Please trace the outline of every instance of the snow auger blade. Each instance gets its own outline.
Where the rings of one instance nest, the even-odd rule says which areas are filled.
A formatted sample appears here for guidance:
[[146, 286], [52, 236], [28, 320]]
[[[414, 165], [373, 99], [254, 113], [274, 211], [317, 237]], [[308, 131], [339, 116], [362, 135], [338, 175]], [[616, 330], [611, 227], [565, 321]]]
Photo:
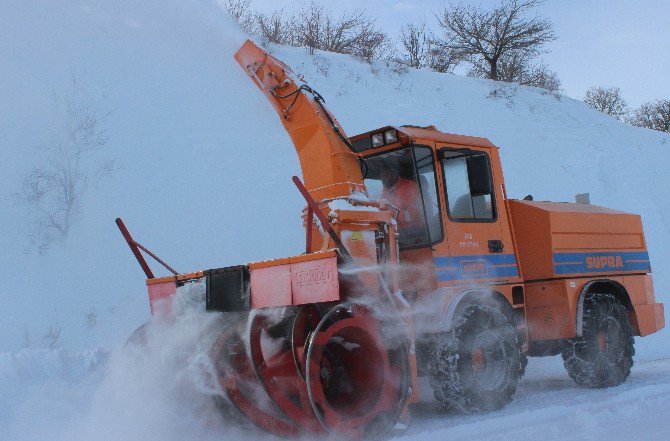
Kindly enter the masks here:
[[310, 337], [308, 345], [306, 374], [307, 388], [314, 412], [328, 432], [336, 436], [354, 440], [384, 437], [392, 432], [405, 403], [409, 386], [409, 369], [406, 350], [401, 341], [394, 345], [382, 336], [381, 325], [370, 307], [357, 304], [339, 304], [328, 311]]
[[[409, 372], [406, 349], [403, 344], [394, 344], [382, 336], [381, 325], [370, 307], [356, 304], [339, 304], [331, 308], [322, 318], [313, 305], [252, 311], [222, 333], [211, 350], [221, 388], [232, 405], [252, 424], [272, 434], [286, 438], [334, 436], [341, 439], [356, 440], [383, 437], [391, 433], [404, 405], [409, 384]], [[222, 412], [227, 413], [226, 406], [222, 406]]]
[[[263, 391], [260, 383], [253, 369], [242, 334], [247, 321], [243, 319], [231, 326], [218, 337], [211, 350], [210, 354], [216, 369], [219, 383], [226, 396], [238, 411], [252, 424], [268, 432], [284, 438], [295, 438], [299, 436], [300, 431], [296, 423], [288, 419], [277, 410], [272, 402]], [[227, 415], [224, 405], [222, 412]]]
[[[325, 430], [312, 411], [304, 379], [301, 375], [294, 360], [294, 351], [291, 344], [304, 345], [304, 341], [296, 342], [292, 335], [294, 329], [304, 329], [310, 323], [296, 323], [297, 320], [303, 320], [310, 317], [305, 314], [296, 314], [297, 311], [291, 313], [288, 319], [284, 319], [279, 323], [266, 313], [258, 311], [249, 322], [249, 347], [252, 365], [260, 383], [270, 398], [281, 411], [304, 430], [312, 434], [325, 434]], [[273, 335], [273, 326], [277, 327], [284, 332], [278, 335]]]

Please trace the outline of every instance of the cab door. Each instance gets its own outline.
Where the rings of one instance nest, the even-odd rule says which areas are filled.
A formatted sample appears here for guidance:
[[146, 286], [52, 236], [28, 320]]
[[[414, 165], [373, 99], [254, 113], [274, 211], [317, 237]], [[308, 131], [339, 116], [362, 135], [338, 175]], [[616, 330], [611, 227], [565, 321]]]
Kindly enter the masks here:
[[439, 282], [454, 284], [478, 282], [510, 282], [518, 278], [519, 274], [506, 212], [502, 182], [502, 173], [496, 150], [488, 149], [443, 147], [438, 150], [439, 167], [442, 177], [443, 195], [443, 217], [448, 245], [448, 255], [436, 255], [434, 259]]

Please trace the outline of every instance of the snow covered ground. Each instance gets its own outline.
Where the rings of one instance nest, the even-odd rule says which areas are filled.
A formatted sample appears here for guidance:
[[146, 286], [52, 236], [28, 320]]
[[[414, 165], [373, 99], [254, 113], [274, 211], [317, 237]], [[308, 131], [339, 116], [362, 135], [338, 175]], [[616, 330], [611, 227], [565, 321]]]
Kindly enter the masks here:
[[[273, 110], [231, 57], [246, 38], [213, 0], [57, 0], [7, 0], [0, 15], [0, 207], [0, 270], [6, 277], [0, 291], [0, 440], [220, 439], [222, 432], [231, 437], [257, 437], [226, 428], [211, 409], [211, 387], [197, 368], [203, 362], [196, 350], [184, 364], [177, 349], [197, 346], [188, 326], [172, 330], [169, 349], [139, 359], [116, 350], [130, 333], [149, 316], [143, 277], [112, 220], [121, 215], [135, 236], [181, 271], [217, 267], [299, 252], [303, 239], [299, 215], [303, 204], [289, 177], [300, 172], [297, 157]], [[510, 197], [533, 194], [536, 200], [572, 201], [576, 193], [590, 192], [592, 203], [642, 214], [649, 246], [658, 300], [670, 301], [670, 203], [666, 196], [670, 146], [668, 135], [624, 125], [572, 99], [533, 89], [423, 71], [397, 72], [391, 65], [363, 65], [346, 56], [322, 53], [310, 57], [303, 49], [272, 47], [275, 54], [305, 76], [351, 135], [389, 124], [434, 124], [442, 131], [483, 136], [500, 146]], [[643, 439], [668, 439], [670, 348], [667, 330], [637, 341], [636, 363], [628, 383], [612, 390], [593, 391], [576, 388], [556, 358], [532, 360], [513, 403], [500, 413], [465, 418], [441, 414], [433, 405], [420, 406], [407, 437], [414, 439], [514, 438], [627, 439], [633, 434]], [[122, 167], [111, 177], [87, 188], [82, 209], [67, 238], [41, 255], [29, 241], [31, 219], [13, 197], [32, 168], [46, 162], [41, 147], [62, 131], [58, 114], [75, 78], [77, 96], [110, 116], [101, 121], [108, 137], [107, 152]], [[57, 334], [56, 351], [47, 350]]]
[[415, 423], [405, 438], [411, 440], [424, 440], [435, 439], [439, 436], [452, 440], [484, 440], [488, 439], [505, 440], [628, 440], [632, 439], [653, 440], [666, 440], [670, 438], [670, 428], [667, 422], [670, 417], [670, 359], [638, 362], [634, 368], [634, 373], [624, 385], [616, 388], [601, 390], [579, 389], [566, 374], [559, 356], [530, 360], [526, 376], [521, 380], [513, 402], [503, 410], [492, 414], [463, 417], [444, 414], [437, 403], [425, 404], [414, 411]]
[[[75, 353], [65, 351], [27, 350], [0, 356], [0, 394], [3, 398], [0, 417], [0, 439], [9, 441], [46, 440], [144, 441], [149, 440], [176, 441], [197, 439], [206, 441], [251, 439], [274, 440], [272, 436], [240, 430], [230, 421], [221, 420], [210, 399], [211, 390], [197, 368], [198, 356], [185, 360], [176, 356], [188, 339], [159, 354], [141, 355], [94, 351]], [[530, 359], [526, 375], [520, 382], [513, 402], [501, 411], [485, 415], [459, 416], [446, 413], [435, 401], [428, 400], [414, 407], [412, 426], [401, 439], [424, 441], [437, 439], [462, 440], [630, 440], [666, 440], [670, 438], [670, 359], [637, 361], [627, 382], [616, 388], [596, 390], [578, 388], [565, 372], [560, 357]]]

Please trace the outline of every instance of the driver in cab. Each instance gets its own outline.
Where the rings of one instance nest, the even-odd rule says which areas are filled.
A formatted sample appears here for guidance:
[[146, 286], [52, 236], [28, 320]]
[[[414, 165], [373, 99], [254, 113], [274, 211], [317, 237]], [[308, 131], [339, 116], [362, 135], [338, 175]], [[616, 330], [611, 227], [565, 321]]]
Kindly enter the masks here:
[[421, 197], [418, 185], [414, 180], [401, 176], [398, 163], [394, 161], [387, 161], [384, 166], [381, 172], [381, 179], [383, 186], [381, 197], [399, 210], [397, 221], [399, 230], [404, 230], [412, 228], [423, 228], [424, 224], [424, 218], [421, 201]]

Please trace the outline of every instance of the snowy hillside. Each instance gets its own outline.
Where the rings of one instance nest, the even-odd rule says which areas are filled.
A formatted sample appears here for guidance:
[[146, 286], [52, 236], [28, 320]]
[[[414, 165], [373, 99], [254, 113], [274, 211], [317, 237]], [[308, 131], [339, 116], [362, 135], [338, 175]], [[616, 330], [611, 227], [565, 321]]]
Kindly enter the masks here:
[[[0, 147], [3, 168], [0, 174], [0, 269], [7, 277], [0, 290], [0, 396], [13, 397], [14, 405], [0, 405], [0, 439], [20, 434], [38, 393], [60, 399], [50, 419], [27, 439], [43, 439], [51, 423], [62, 429], [90, 398], [110, 399], [109, 390], [126, 360], [105, 364], [108, 356], [149, 315], [144, 277], [113, 222], [120, 215], [136, 237], [181, 272], [211, 268], [300, 252], [304, 239], [299, 216], [303, 203], [289, 178], [300, 172], [296, 154], [273, 110], [232, 57], [246, 37], [214, 0], [129, 1], [81, 0], [47, 2], [7, 0], [0, 15]], [[643, 215], [658, 299], [670, 302], [670, 201], [664, 194], [670, 162], [670, 141], [667, 135], [624, 125], [572, 99], [535, 89], [425, 71], [400, 72], [382, 63], [370, 66], [341, 55], [319, 53], [311, 57], [304, 49], [271, 47], [271, 51], [318, 89], [349, 135], [392, 124], [436, 125], [441, 131], [486, 137], [500, 147], [509, 195], [516, 199], [532, 193], [536, 200], [572, 201], [576, 193], [590, 192], [592, 203]], [[107, 116], [101, 123], [109, 139], [104, 150], [121, 167], [111, 176], [87, 187], [80, 215], [65, 239], [41, 254], [29, 240], [31, 218], [13, 196], [30, 170], [46, 161], [43, 149], [59, 131], [63, 100], [71, 91], [74, 77], [76, 93]], [[670, 344], [665, 331], [637, 341], [637, 360], [670, 358]], [[149, 410], [156, 428], [179, 409]], [[565, 380], [555, 361], [532, 362]], [[631, 386], [650, 387], [652, 374], [638, 378], [634, 367]], [[135, 390], [127, 384], [111, 404], [123, 408], [123, 400]], [[56, 331], [60, 352], [45, 351]], [[668, 363], [662, 361], [663, 387], [668, 388]], [[137, 392], [149, 394], [159, 385], [152, 383]], [[86, 431], [73, 439], [93, 439]], [[642, 364], [644, 372], [652, 371], [654, 364]], [[520, 411], [515, 402], [506, 415]], [[175, 398], [166, 392], [165, 402]]]

